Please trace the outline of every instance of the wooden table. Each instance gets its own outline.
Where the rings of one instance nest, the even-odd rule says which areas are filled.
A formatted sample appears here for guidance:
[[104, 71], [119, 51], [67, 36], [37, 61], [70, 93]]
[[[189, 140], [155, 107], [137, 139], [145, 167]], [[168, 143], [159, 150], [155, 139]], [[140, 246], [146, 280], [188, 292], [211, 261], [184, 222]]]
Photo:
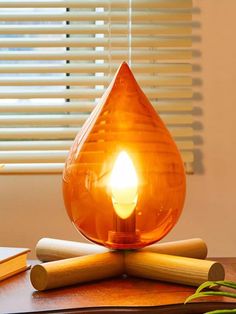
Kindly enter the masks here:
[[[172, 284], [135, 278], [129, 278], [123, 277], [89, 283], [66, 288], [57, 289], [45, 292], [37, 292], [31, 285], [29, 279], [29, 271], [27, 271], [0, 282], [0, 313], [85, 313], [159, 313], [163, 314], [170, 313], [172, 314], [179, 313], [183, 314], [188, 313], [203, 313], [212, 309], [236, 308], [236, 299], [234, 304], [232, 299], [220, 297], [212, 299], [207, 299], [184, 305], [183, 303], [186, 298], [195, 291], [195, 288], [182, 285]], [[221, 261], [225, 266], [227, 279], [236, 281], [236, 258], [222, 258], [217, 260]]]

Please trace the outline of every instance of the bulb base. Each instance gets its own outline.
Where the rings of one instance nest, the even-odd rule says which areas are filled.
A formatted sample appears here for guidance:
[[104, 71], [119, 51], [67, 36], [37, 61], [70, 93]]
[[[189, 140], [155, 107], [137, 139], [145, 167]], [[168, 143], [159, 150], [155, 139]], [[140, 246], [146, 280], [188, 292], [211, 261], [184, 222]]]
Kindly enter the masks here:
[[141, 243], [140, 238], [140, 232], [138, 231], [131, 232], [113, 231], [109, 231], [108, 236], [108, 242], [107, 240], [106, 245], [108, 248], [115, 249], [125, 249], [123, 250], [130, 249], [137, 249], [143, 247], [143, 243]]

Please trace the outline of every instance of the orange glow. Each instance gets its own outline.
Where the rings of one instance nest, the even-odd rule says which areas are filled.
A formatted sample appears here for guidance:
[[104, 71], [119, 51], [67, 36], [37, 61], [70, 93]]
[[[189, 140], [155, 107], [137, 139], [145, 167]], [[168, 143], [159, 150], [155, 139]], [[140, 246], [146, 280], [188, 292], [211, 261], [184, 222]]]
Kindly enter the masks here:
[[164, 237], [175, 225], [181, 213], [185, 197], [185, 173], [180, 154], [173, 139], [162, 121], [137, 83], [127, 64], [123, 63], [118, 70], [111, 84], [75, 139], [66, 162], [63, 174], [63, 191], [65, 204], [69, 217], [78, 230], [89, 239], [99, 244], [118, 249], [140, 248], [157, 241]]

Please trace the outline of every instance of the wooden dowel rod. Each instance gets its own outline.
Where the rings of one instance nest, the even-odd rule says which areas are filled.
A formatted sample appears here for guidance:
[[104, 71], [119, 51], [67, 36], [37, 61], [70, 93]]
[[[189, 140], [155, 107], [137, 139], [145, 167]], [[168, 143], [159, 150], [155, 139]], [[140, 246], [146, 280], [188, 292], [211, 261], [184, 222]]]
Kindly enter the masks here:
[[212, 261], [189, 258], [142, 251], [131, 251], [127, 252], [110, 252], [67, 259], [56, 261], [34, 266], [31, 271], [31, 282], [34, 288], [39, 291], [56, 288], [106, 278], [120, 275], [124, 273], [134, 276], [188, 285], [197, 286], [206, 281], [211, 281], [224, 280], [224, 268], [220, 263]]
[[149, 252], [125, 252], [125, 261], [126, 273], [129, 275], [146, 278], [189, 285], [197, 286], [208, 280], [224, 280], [225, 275], [223, 266], [220, 263], [211, 261], [182, 257]]
[[172, 255], [187, 257], [201, 259], [205, 259], [208, 251], [206, 243], [201, 239], [199, 238], [191, 238], [193, 239], [182, 240], [178, 241], [155, 244], [145, 247], [142, 251], [154, 252], [159, 253], [165, 254]]
[[122, 253], [116, 252], [108, 252], [105, 253], [65, 259], [61, 261], [57, 261], [36, 265], [32, 268], [30, 276], [31, 282], [34, 288], [41, 291], [54, 288], [62, 287], [75, 284], [116, 276], [118, 276], [124, 273], [124, 257]]
[[109, 251], [107, 248], [97, 245], [86, 243], [71, 241], [62, 240], [50, 238], [43, 238], [38, 241], [36, 248], [36, 254], [38, 259], [44, 262], [46, 262], [69, 258], [101, 253], [104, 253]]
[[[47, 238], [43, 238], [36, 244], [36, 254], [39, 260], [47, 262], [47, 261], [51, 261], [81, 256], [100, 253], [104, 253], [109, 251], [107, 248], [97, 245], [85, 243]], [[196, 238], [184, 240], [151, 245], [139, 251], [146, 251], [174, 255], [203, 259], [207, 257], [207, 247], [205, 243], [202, 239]]]

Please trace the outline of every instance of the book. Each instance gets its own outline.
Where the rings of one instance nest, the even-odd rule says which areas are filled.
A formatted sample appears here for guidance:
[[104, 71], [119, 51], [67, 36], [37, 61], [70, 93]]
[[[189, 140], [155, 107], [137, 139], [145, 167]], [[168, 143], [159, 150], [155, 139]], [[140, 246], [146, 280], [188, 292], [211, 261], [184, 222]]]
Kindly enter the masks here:
[[7, 278], [25, 270], [29, 268], [27, 264], [27, 254], [30, 250], [26, 248], [22, 248], [4, 247], [0, 247], [0, 281], [1, 281]]

